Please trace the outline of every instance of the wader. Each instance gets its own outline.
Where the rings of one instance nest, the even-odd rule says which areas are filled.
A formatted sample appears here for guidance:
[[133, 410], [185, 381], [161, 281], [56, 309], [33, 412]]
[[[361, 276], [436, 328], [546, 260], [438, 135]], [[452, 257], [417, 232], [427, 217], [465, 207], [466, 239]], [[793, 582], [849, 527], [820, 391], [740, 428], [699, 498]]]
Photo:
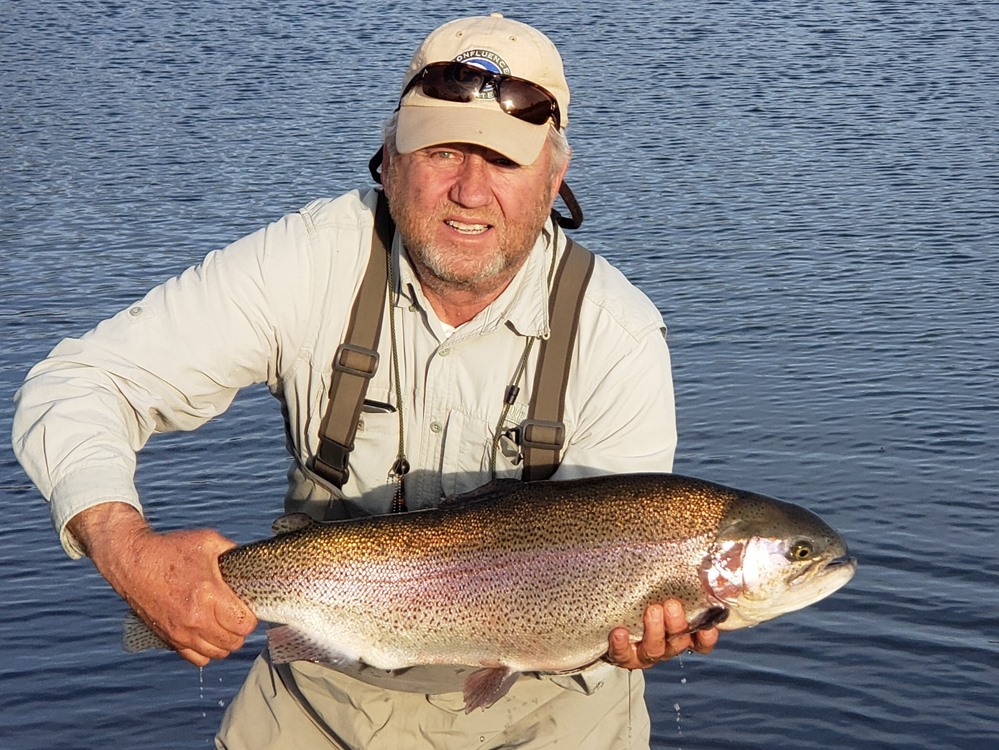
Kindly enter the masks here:
[[[362, 666], [350, 674], [305, 661], [273, 666], [266, 650], [255, 661], [244, 684], [225, 715], [215, 742], [219, 750], [286, 750], [312, 748], [407, 750], [414, 747], [439, 750], [564, 748], [568, 750], [648, 750], [650, 727], [645, 701], [643, 675], [600, 662], [578, 674], [553, 677], [523, 675], [506, 696], [488, 709], [465, 715], [461, 687], [464, 674], [454, 668], [417, 667], [390, 674]], [[345, 339], [335, 353], [329, 403], [320, 427], [321, 445], [309, 468], [339, 489], [349, 478], [349, 460], [368, 383], [379, 365], [378, 345], [389, 278], [390, 251], [394, 230], [384, 195], [379, 193], [369, 262], [352, 309]], [[593, 268], [594, 255], [567, 237], [566, 249], [555, 272], [549, 299], [550, 337], [541, 341], [529, 411], [517, 434], [523, 457], [524, 481], [548, 479], [558, 467], [565, 438], [563, 415], [565, 393], [583, 294]], [[517, 393], [506, 394], [511, 404]], [[436, 683], [433, 675], [446, 675]]]

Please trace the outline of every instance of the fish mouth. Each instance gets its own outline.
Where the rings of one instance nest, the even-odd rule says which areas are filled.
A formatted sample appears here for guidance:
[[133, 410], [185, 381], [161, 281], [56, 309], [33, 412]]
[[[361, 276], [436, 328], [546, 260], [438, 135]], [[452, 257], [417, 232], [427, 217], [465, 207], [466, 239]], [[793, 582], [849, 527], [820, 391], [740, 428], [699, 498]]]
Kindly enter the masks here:
[[848, 581], [853, 575], [857, 566], [857, 558], [850, 556], [842, 556], [825, 562], [817, 561], [815, 565], [811, 566], [803, 571], [788, 582], [791, 587], [817, 579], [829, 576], [845, 576]]
[[829, 561], [821, 573], [824, 575], [827, 574], [839, 573], [842, 569], [848, 569], [851, 577], [855, 571], [857, 566], [857, 559], [852, 556], [843, 556]]

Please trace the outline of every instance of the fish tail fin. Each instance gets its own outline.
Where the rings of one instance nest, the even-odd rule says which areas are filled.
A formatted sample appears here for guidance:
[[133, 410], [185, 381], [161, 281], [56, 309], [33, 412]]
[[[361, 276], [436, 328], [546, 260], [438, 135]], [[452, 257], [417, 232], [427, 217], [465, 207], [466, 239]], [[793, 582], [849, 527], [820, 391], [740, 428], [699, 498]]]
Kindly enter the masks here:
[[485, 668], [477, 671], [468, 676], [463, 687], [463, 695], [465, 703], [464, 711], [467, 715], [477, 708], [487, 709], [505, 695], [520, 676], [520, 672], [512, 670], [508, 667], [498, 666]]
[[130, 611], [124, 618], [122, 633], [122, 646], [125, 651], [131, 653], [152, 649], [172, 650], [171, 646], [152, 631], [149, 627], [134, 611]]

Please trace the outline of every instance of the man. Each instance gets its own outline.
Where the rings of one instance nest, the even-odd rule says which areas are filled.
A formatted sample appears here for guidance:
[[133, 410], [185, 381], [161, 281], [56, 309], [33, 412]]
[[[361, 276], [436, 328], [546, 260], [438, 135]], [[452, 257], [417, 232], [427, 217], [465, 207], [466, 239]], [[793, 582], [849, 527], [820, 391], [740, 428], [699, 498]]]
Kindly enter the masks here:
[[[29, 374], [18, 396], [13, 441], [20, 460], [50, 503], [54, 522], [69, 555], [86, 554], [127, 603], [184, 658], [198, 666], [228, 656], [257, 625], [254, 615], [221, 580], [216, 557], [234, 544], [211, 529], [158, 533], [146, 525], [133, 481], [135, 454], [153, 433], [195, 428], [226, 409], [240, 388], [263, 380], [282, 404], [292, 457], [286, 507], [326, 520], [388, 511], [401, 500], [411, 510], [435, 505], [444, 496], [474, 488], [495, 476], [521, 475], [517, 428], [527, 415], [538, 340], [549, 336], [549, 278], [567, 243], [550, 215], [568, 165], [567, 125], [569, 93], [558, 51], [541, 32], [494, 14], [447, 23], [429, 36], [414, 56], [404, 79], [398, 112], [388, 122], [382, 154], [382, 182], [396, 230], [389, 243], [391, 267], [379, 366], [368, 385], [346, 480], [337, 488], [317, 468], [321, 426], [330, 396], [331, 364], [344, 336], [371, 250], [377, 189], [318, 201], [209, 257], [79, 339], [66, 339]], [[609, 634], [608, 660], [569, 676], [524, 676], [490, 710], [463, 714], [460, 670], [426, 667], [387, 673], [361, 665], [271, 664], [265, 651], [228, 711], [215, 743], [221, 748], [362, 747], [648, 747], [649, 723], [639, 670], [690, 648], [710, 652], [718, 633], [687, 634], [683, 609], [673, 602], [648, 608], [643, 639], [632, 644], [623, 628]], [[578, 331], [565, 398], [565, 445], [554, 480], [611, 472], [669, 471], [676, 442], [672, 387], [662, 319], [650, 301], [599, 258], [578, 314]]]

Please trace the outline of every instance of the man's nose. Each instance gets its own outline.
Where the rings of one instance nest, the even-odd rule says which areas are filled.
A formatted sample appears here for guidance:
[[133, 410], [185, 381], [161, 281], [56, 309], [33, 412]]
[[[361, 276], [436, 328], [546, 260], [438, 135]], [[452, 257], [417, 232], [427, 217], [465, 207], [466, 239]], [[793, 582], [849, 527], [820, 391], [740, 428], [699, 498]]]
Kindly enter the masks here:
[[491, 199], [491, 182], [488, 162], [477, 154], [468, 154], [463, 160], [451, 186], [449, 197], [456, 204], [466, 207], [478, 207], [488, 204]]

